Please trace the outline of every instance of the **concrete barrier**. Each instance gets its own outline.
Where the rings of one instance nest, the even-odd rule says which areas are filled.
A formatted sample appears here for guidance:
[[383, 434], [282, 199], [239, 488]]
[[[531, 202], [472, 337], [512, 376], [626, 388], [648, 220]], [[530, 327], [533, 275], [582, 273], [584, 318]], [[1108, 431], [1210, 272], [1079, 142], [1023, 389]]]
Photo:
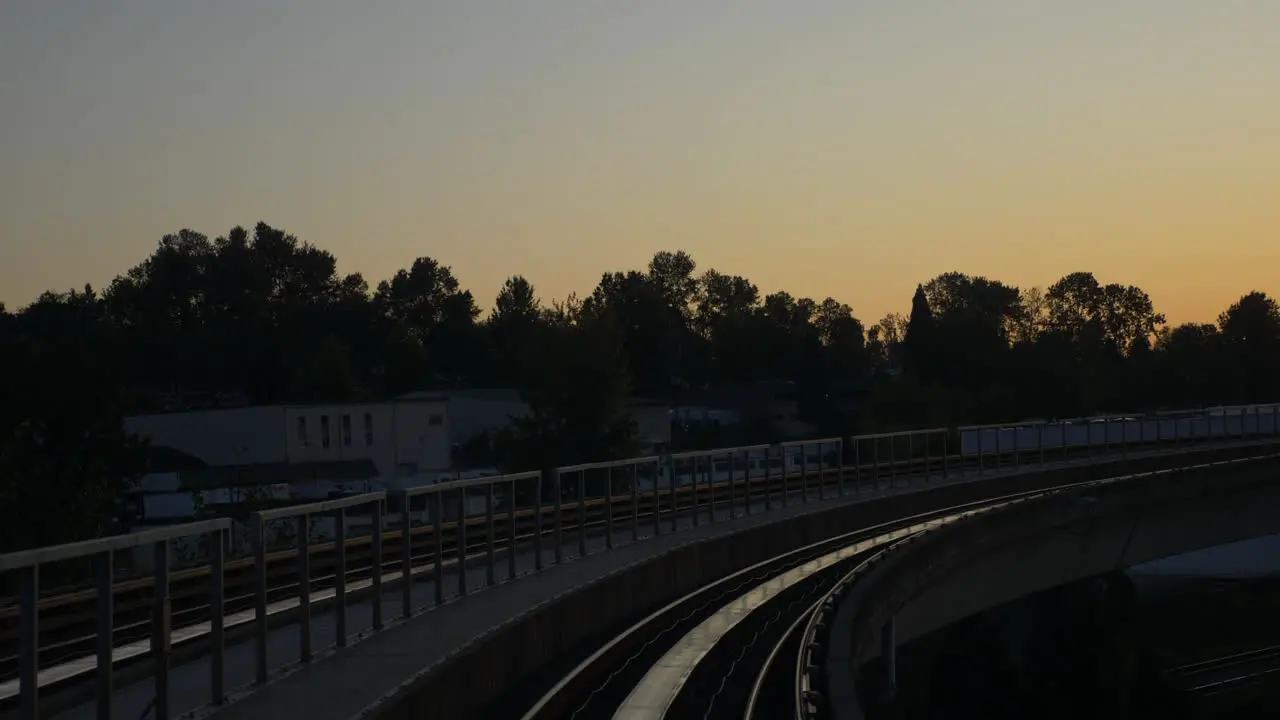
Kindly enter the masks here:
[[[854, 686], [856, 669], [881, 655], [881, 633], [889, 620], [893, 619], [895, 643], [899, 645], [970, 615], [1035, 592], [1100, 573], [1212, 546], [1280, 532], [1280, 454], [1280, 443], [1256, 447], [1253, 452], [1211, 453], [1198, 459], [1201, 466], [1135, 476], [1065, 492], [1028, 498], [932, 531], [893, 548], [866, 567], [843, 598], [831, 626], [830, 658], [825, 672], [834, 718], [862, 718], [861, 699]], [[1208, 464], [1239, 459], [1232, 464]]]
[[521, 613], [416, 674], [393, 693], [366, 709], [360, 717], [382, 720], [430, 720], [493, 716], [495, 705], [526, 687], [547, 679], [547, 670], [575, 655], [584, 655], [636, 620], [696, 588], [768, 558], [855, 529], [954, 506], [1024, 492], [1119, 475], [1147, 472], [1274, 452], [1280, 443], [1269, 442], [1192, 450], [1174, 455], [1100, 458], [1098, 464], [1047, 468], [1029, 467], [1021, 474], [937, 486], [906, 494], [863, 502], [846, 501], [815, 505], [814, 511], [677, 547], [618, 570]]

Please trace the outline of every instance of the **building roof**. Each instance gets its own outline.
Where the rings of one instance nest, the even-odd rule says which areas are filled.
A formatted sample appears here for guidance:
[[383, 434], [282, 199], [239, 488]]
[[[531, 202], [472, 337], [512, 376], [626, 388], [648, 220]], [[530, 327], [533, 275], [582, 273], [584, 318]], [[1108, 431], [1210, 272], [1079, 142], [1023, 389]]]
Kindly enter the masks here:
[[470, 399], [512, 402], [523, 402], [518, 390], [511, 388], [475, 388], [473, 389], [448, 389], [432, 391], [418, 391], [407, 393], [396, 398], [399, 401], [438, 401], [445, 402], [452, 399]]

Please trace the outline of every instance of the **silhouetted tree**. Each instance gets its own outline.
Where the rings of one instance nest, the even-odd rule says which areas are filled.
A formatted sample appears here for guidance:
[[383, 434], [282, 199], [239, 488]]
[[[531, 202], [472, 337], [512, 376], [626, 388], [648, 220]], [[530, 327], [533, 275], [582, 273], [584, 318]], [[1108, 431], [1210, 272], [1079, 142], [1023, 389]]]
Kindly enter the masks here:
[[[87, 537], [108, 527], [115, 493], [139, 471], [142, 450], [119, 430], [122, 415], [188, 405], [189, 396], [240, 398], [255, 403], [373, 400], [443, 386], [516, 386], [534, 410], [531, 417], [483, 443], [510, 470], [628, 453], [632, 440], [625, 406], [631, 394], [669, 399], [690, 387], [782, 382], [801, 400], [802, 414], [826, 432], [1090, 414], [1098, 412], [1280, 400], [1280, 307], [1260, 290], [1245, 294], [1212, 324], [1167, 327], [1144, 290], [1121, 283], [1102, 284], [1091, 272], [1071, 272], [1044, 290], [1023, 290], [983, 277], [950, 271], [916, 287], [908, 316], [893, 312], [866, 328], [852, 308], [830, 296], [820, 302], [780, 290], [765, 297], [748, 278], [699, 267], [686, 251], [657, 251], [644, 269], [605, 272], [589, 295], [542, 303], [529, 280], [515, 274], [502, 287], [487, 318], [447, 264], [422, 256], [375, 287], [359, 274], [339, 274], [336, 257], [276, 227], [260, 223], [213, 239], [187, 228], [162, 238], [150, 255], [115, 279], [100, 296], [91, 289], [46, 295], [15, 313], [0, 307], [0, 346], [7, 402], [0, 404], [0, 497], [7, 544], [52, 540], [54, 523], [40, 523], [60, 496], [78, 499], [65, 537]], [[689, 442], [768, 440], [766, 427], [690, 438]], [[865, 401], [858, 418], [832, 399], [851, 388]], [[30, 518], [10, 517], [17, 506], [38, 508]]]
[[927, 376], [931, 359], [935, 353], [934, 340], [936, 335], [934, 318], [923, 285], [918, 285], [912, 298], [911, 309], [903, 341], [903, 365], [906, 370]]

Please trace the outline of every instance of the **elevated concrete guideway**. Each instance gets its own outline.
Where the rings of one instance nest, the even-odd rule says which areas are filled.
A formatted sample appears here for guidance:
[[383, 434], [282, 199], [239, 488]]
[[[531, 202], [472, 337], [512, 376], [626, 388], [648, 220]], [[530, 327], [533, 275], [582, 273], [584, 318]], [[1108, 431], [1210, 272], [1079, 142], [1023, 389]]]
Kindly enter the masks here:
[[[495, 524], [494, 489], [502, 490], [502, 478], [476, 479], [489, 496], [467, 523], [479, 522], [489, 550], [470, 542], [465, 569], [450, 561], [421, 564], [416, 555], [407, 597], [416, 609], [438, 603], [445, 588], [446, 603], [373, 632], [375, 612], [368, 581], [348, 582], [345, 606], [347, 647], [316, 652], [309, 663], [296, 662], [303, 639], [296, 599], [276, 602], [226, 618], [225, 687], [233, 689], [225, 705], [209, 707], [212, 660], [199, 652], [209, 629], [191, 625], [173, 631], [197, 640], [167, 673], [167, 715], [238, 718], [293, 716], [342, 719], [354, 717], [470, 717], [556, 659], [574, 653], [683, 592], [769, 557], [859, 527], [1006, 495], [1119, 474], [1162, 469], [1265, 452], [1276, 442], [1277, 415], [1257, 417], [1231, 425], [1207, 415], [1137, 421], [1104, 419], [1096, 427], [1058, 422], [1056, 442], [1052, 424], [930, 430], [846, 439], [843, 454], [855, 462], [838, 473], [849, 492], [833, 498], [837, 471], [831, 464], [803, 490], [798, 475], [780, 486], [791, 502], [761, 494], [760, 476], [710, 480], [711, 468], [764, 467], [777, 452], [807, 454], [841, 447], [839, 439], [713, 451], [666, 459], [665, 476], [653, 458], [597, 464], [604, 469], [650, 462], [654, 472], [647, 486], [632, 474], [629, 524], [613, 524], [612, 499], [596, 505], [590, 530], [578, 531], [586, 474], [576, 481], [554, 480], [558, 500], [541, 502], [555, 522], [554, 547], [527, 541], [551, 530], [540, 525], [509, 553], [501, 542], [517, 535]], [[155, 696], [146, 642], [108, 650], [119, 659], [131, 653], [141, 661], [118, 673], [108, 698], [114, 717], [143, 717]], [[103, 717], [92, 687], [42, 699], [41, 717]], [[339, 627], [331, 610], [312, 608], [307, 644], [320, 649], [332, 643]], [[399, 618], [401, 593], [388, 586], [379, 603], [382, 618]], [[39, 672], [92, 671], [93, 658]], [[310, 591], [310, 603], [334, 602], [334, 589]], [[700, 491], [684, 457], [690, 458], [695, 476], [701, 459], [708, 476]], [[254, 683], [257, 667], [277, 669], [266, 684]], [[453, 496], [466, 506], [476, 498], [468, 486]], [[16, 698], [17, 682], [0, 683], [0, 695]], [[422, 488], [435, 496], [437, 513], [447, 497], [441, 489]], [[382, 576], [384, 587], [402, 578], [399, 570]], [[519, 504], [495, 517], [515, 521]], [[455, 588], [471, 590], [449, 601], [447, 594]], [[636, 516], [636, 494], [647, 494]], [[658, 502], [660, 516], [644, 508]], [[562, 517], [568, 538], [559, 536]]]
[[[1086, 485], [1066, 492], [1035, 496], [926, 533], [885, 552], [836, 594], [837, 608], [830, 619], [824, 698], [826, 717], [855, 720], [865, 715], [857, 689], [857, 669], [891, 649], [976, 613], [1046, 589], [1099, 574], [1197, 550], [1280, 533], [1280, 445], [1274, 445], [1272, 455], [1196, 465], [1171, 473], [1140, 474]], [[888, 687], [897, 683], [891, 674]]]
[[[326, 717], [352, 717], [418, 671], [448, 656], [451, 652], [495, 626], [565, 592], [675, 548], [811, 512], [836, 500], [820, 501], [812, 488], [807, 505], [796, 491], [785, 509], [777, 497], [767, 513], [763, 501], [753, 502], [749, 516], [740, 505], [733, 520], [727, 508], [718, 508], [714, 525], [704, 512], [698, 529], [688, 517], [679, 519], [679, 532], [653, 537], [650, 529], [641, 533], [639, 542], [632, 542], [630, 528], [614, 532], [615, 549], [605, 554], [606, 538], [598, 534], [588, 538], [588, 556], [579, 558], [576, 543], [565, 543], [564, 564], [553, 567], [554, 549], [543, 549], [544, 572], [534, 574], [534, 553], [526, 551], [517, 555], [518, 578], [486, 588], [486, 568], [477, 566], [467, 570], [472, 594], [404, 621], [390, 622], [382, 635], [368, 636], [372, 628], [372, 603], [366, 599], [349, 604], [348, 630], [354, 634], [351, 647], [341, 651], [326, 650], [309, 665], [298, 666], [299, 626], [287, 623], [270, 631], [269, 664], [287, 668], [266, 687], [254, 688], [254, 650], [248, 638], [227, 648], [227, 687], [240, 689], [223, 709], [208, 707], [208, 659], [203, 657], [174, 668], [169, 680], [174, 711], [196, 717], [273, 717], [290, 703], [316, 704], [315, 712]], [[882, 478], [880, 489], [865, 483], [843, 501], [847, 504], [895, 497], [944, 486], [940, 472], [929, 475], [900, 475]], [[154, 693], [149, 676], [116, 689], [114, 707], [117, 717], [134, 718], [145, 713]], [[1016, 468], [951, 476], [945, 485], [989, 483], [1021, 473]], [[317, 648], [333, 642], [334, 630], [332, 615], [318, 612], [312, 619], [312, 643]], [[434, 578], [412, 584], [414, 606], [430, 606], [435, 594]], [[87, 700], [57, 714], [58, 718], [81, 720], [95, 717], [95, 704]], [[390, 593], [382, 599], [384, 617], [397, 618], [401, 601], [398, 593]], [[279, 612], [297, 606], [296, 599], [275, 604]], [[313, 594], [313, 602], [332, 597], [333, 590]], [[235, 619], [247, 622], [253, 614], [248, 610]], [[442, 581], [450, 586], [457, 581], [451, 574]], [[1085, 468], [1086, 459], [1066, 464]], [[132, 651], [146, 652], [144, 640]], [[398, 573], [391, 573], [384, 580], [398, 579]]]
[[441, 718], [474, 716], [508, 687], [564, 653], [705, 582], [775, 554], [855, 527], [985, 498], [1141, 469], [1157, 469], [1257, 449], [1256, 443], [1239, 443], [1234, 446], [1105, 458], [1092, 463], [1049, 464], [1042, 468], [1013, 468], [943, 483], [940, 477], [900, 479], [902, 487], [854, 497], [786, 508], [674, 533], [585, 558], [508, 583], [414, 618], [403, 625], [301, 668], [216, 713], [219, 718], [266, 718], [289, 714], [338, 720], [354, 717]]

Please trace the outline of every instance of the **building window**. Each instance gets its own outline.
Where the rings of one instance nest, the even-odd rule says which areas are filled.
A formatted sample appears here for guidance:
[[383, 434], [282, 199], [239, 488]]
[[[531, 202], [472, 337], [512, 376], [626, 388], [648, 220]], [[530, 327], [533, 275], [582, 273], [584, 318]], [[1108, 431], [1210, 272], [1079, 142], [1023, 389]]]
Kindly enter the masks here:
[[330, 447], [330, 438], [329, 415], [320, 415], [320, 428], [322, 448], [327, 449]]
[[351, 446], [352, 442], [351, 416], [348, 414], [344, 414], [341, 421], [342, 425], [342, 444], [347, 447]]
[[438, 414], [430, 414], [428, 420], [428, 426], [438, 426], [442, 425], [443, 419], [442, 415]]
[[371, 446], [374, 444], [373, 425], [373, 417], [371, 413], [366, 412], [363, 419], [364, 425], [365, 446]]
[[308, 444], [306, 416], [298, 416], [296, 420], [298, 442], [304, 446], [305, 448]]

